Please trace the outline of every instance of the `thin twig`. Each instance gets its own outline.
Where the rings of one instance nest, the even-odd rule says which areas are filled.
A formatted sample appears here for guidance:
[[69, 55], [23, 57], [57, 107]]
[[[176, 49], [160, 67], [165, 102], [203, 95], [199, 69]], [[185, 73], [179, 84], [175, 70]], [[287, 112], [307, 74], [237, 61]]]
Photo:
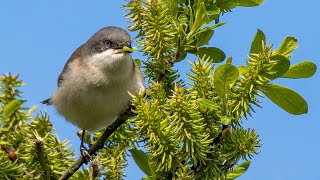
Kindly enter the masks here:
[[227, 125], [223, 125], [222, 129], [220, 133], [218, 135], [213, 141], [211, 144], [213, 147], [213, 145], [217, 145], [218, 143], [222, 141], [229, 132], [230, 131], [230, 127]]
[[[111, 125], [107, 127], [102, 136], [98, 139], [96, 143], [92, 145], [88, 151], [88, 152], [90, 156], [94, 154], [99, 150], [103, 148], [104, 146], [105, 141], [115, 132], [117, 128], [123, 124], [132, 114], [131, 109], [131, 107], [130, 107], [115, 120]], [[85, 163], [85, 160], [81, 155], [74, 164], [70, 166], [67, 170], [59, 179], [62, 180], [68, 179], [70, 177]]]
[[[165, 69], [164, 73], [160, 73], [154, 81], [156, 82], [160, 82], [166, 75], [170, 73], [169, 70]], [[177, 54], [174, 55], [168, 62], [171, 68], [174, 64], [175, 62], [175, 60], [181, 55], [177, 53]]]

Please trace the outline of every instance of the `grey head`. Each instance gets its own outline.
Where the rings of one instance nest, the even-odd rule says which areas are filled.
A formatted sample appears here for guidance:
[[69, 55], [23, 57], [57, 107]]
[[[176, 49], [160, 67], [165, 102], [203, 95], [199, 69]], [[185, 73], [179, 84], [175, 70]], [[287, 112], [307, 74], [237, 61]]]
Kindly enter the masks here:
[[[57, 84], [59, 88], [61, 83], [64, 79], [64, 75], [67, 70], [68, 72], [69, 66], [73, 61], [81, 59], [96, 53], [101, 53], [109, 49], [121, 49], [125, 46], [131, 47], [131, 38], [129, 33], [123, 29], [118, 27], [112, 26], [108, 26], [101, 29], [94, 34], [86, 43], [82, 45], [73, 52], [71, 56], [66, 63], [63, 69], [63, 70], [59, 76]], [[49, 105], [51, 105], [51, 98], [48, 99], [41, 102], [41, 103]]]
[[90, 53], [100, 53], [108, 49], [121, 49], [125, 46], [131, 47], [131, 38], [128, 32], [121, 28], [112, 26], [108, 26], [101, 29], [92, 36], [86, 43], [89, 47], [92, 52]]

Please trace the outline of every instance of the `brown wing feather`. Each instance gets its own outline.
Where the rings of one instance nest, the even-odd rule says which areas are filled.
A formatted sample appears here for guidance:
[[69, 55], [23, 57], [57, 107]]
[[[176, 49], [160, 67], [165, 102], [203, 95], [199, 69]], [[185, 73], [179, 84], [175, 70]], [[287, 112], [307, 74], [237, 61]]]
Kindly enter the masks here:
[[[58, 78], [57, 84], [58, 88], [62, 82], [64, 77], [63, 77], [66, 72], [68, 71], [70, 63], [71, 63], [76, 60], [79, 60], [89, 55], [90, 55], [89, 47], [88, 47], [87, 43], [86, 43], [82, 45], [73, 52], [71, 56], [68, 60], [64, 66], [64, 67], [61, 73]], [[51, 99], [52, 98], [50, 98], [40, 102], [43, 104], [50, 105], [52, 104]]]
[[73, 52], [71, 56], [68, 60], [64, 66], [64, 67], [60, 75], [59, 75], [57, 83], [58, 87], [60, 87], [60, 85], [63, 80], [63, 75], [68, 71], [70, 63], [75, 62], [73, 61], [78, 60], [84, 57], [88, 56], [89, 52], [90, 52], [88, 48], [88, 46], [86, 43], [82, 45]]

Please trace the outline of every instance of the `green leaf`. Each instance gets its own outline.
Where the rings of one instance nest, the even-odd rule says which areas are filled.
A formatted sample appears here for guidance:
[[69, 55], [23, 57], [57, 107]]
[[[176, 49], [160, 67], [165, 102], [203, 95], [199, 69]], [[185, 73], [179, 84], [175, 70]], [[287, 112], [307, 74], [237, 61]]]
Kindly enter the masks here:
[[258, 29], [256, 34], [252, 42], [250, 50], [250, 53], [254, 53], [257, 54], [261, 52], [262, 52], [266, 42], [266, 38], [264, 33], [260, 30]]
[[257, 6], [263, 3], [265, 1], [263, 0], [217, 0], [216, 5], [221, 9], [232, 9], [236, 7], [237, 6], [241, 6], [250, 7]]
[[287, 57], [290, 57], [291, 56], [291, 52], [296, 49], [298, 48], [298, 43], [296, 38], [291, 36], [287, 36], [284, 40], [280, 46], [277, 51], [278, 53]]
[[200, 98], [196, 100], [198, 101], [198, 102], [205, 107], [211, 110], [219, 110], [220, 108], [220, 106], [213, 102], [207, 99], [203, 98]]
[[214, 29], [223, 25], [227, 23], [224, 22], [221, 22], [214, 24], [210, 26], [208, 26], [205, 28]]
[[172, 14], [170, 15], [174, 18], [176, 18], [176, 17], [178, 13], [178, 5], [177, 0], [166, 0], [162, 1], [164, 3], [164, 5], [167, 9], [169, 14]]
[[232, 59], [232, 57], [229, 57], [228, 59], [227, 57], [226, 64], [232, 64], [233, 57]]
[[220, 9], [225, 10], [232, 9], [236, 7], [237, 5], [238, 7], [238, 3], [237, 0], [217, 0], [216, 3], [216, 4]]
[[185, 45], [184, 48], [185, 51], [189, 53], [194, 54], [196, 55], [199, 49], [196, 47], [192, 45]]
[[263, 0], [238, 0], [238, 5], [240, 6], [251, 7], [260, 5], [265, 1]]
[[248, 68], [250, 67], [240, 65], [239, 67], [238, 65], [238, 70], [240, 75], [243, 74], [248, 73], [250, 69]]
[[178, 18], [179, 22], [183, 23], [188, 22], [189, 22], [189, 19], [187, 15], [185, 14], [181, 14]]
[[303, 114], [308, 112], [308, 106], [306, 101], [296, 92], [286, 87], [281, 86], [276, 84], [267, 84], [269, 85], [260, 86], [260, 90], [273, 102], [286, 111], [291, 114], [298, 115]]
[[227, 180], [233, 180], [242, 175], [246, 172], [249, 167], [251, 162], [250, 161], [246, 161], [236, 167], [230, 172], [227, 175]]
[[278, 78], [285, 74], [288, 70], [290, 66], [290, 62], [289, 59], [284, 56], [280, 55], [270, 56], [270, 61], [274, 61], [276, 64], [270, 69], [266, 71], [260, 73], [265, 77], [266, 77], [271, 80]]
[[24, 100], [14, 99], [4, 106], [3, 113], [2, 112], [3, 119], [4, 119], [12, 115], [12, 113], [13, 113], [18, 109], [22, 106], [21, 105], [26, 101]]
[[219, 15], [221, 11], [220, 10], [217, 6], [213, 5], [208, 6], [206, 7], [206, 11], [208, 15]]
[[197, 7], [195, 16], [195, 20], [190, 31], [190, 35], [191, 35], [195, 32], [199, 30], [202, 26], [206, 24], [210, 21], [207, 15], [204, 2], [200, 2], [198, 6], [194, 6]]
[[151, 180], [153, 179], [149, 177], [145, 177], [140, 180]]
[[36, 104], [35, 106], [31, 107], [26, 113], [27, 116], [29, 116], [34, 112], [35, 112], [38, 107]]
[[130, 151], [133, 158], [135, 162], [142, 171], [148, 176], [152, 176], [152, 173], [149, 163], [148, 155], [141, 150], [135, 148], [128, 150]]
[[229, 93], [230, 87], [231, 89], [230, 85], [235, 83], [238, 79], [239, 77], [239, 73], [238, 69], [234, 66], [230, 64], [225, 64], [220, 66], [215, 70], [214, 75], [214, 86], [217, 94], [223, 99], [225, 99], [225, 95]]
[[296, 64], [292, 66], [291, 65], [289, 69], [283, 76], [282, 74], [282, 78], [290, 78], [294, 79], [299, 78], [307, 78], [311, 77], [315, 74], [317, 67], [313, 62], [307, 61], [303, 61], [303, 62]]
[[214, 31], [210, 29], [206, 29], [208, 30], [204, 31], [198, 35], [197, 41], [196, 45], [198, 46], [202, 46], [208, 43], [212, 36], [213, 36], [214, 32]]
[[224, 52], [218, 48], [214, 47], [202, 47], [204, 48], [199, 48], [197, 52], [195, 53], [197, 54], [199, 58], [203, 58], [203, 57], [205, 54], [207, 58], [208, 56], [212, 59], [214, 63], [222, 62], [225, 58], [226, 56]]
[[187, 44], [195, 47], [195, 41], [198, 39], [195, 37], [190, 37], [189, 39], [188, 37]]
[[187, 53], [184, 53], [178, 57], [175, 61], [175, 62], [179, 62], [185, 59], [187, 55]]
[[225, 24], [224, 22], [219, 22], [219, 23], [209, 26], [208, 26], [204, 28], [199, 31], [198, 31], [190, 36], [190, 37], [194, 37], [204, 32], [205, 31], [207, 31], [209, 29], [213, 30], [214, 29]]

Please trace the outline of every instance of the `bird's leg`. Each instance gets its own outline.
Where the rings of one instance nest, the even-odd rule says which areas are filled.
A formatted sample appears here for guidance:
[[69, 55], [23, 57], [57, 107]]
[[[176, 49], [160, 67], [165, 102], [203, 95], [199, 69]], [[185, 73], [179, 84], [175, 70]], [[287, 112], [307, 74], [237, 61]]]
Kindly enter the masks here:
[[84, 145], [84, 142], [85, 130], [82, 130], [82, 133], [80, 146], [80, 150], [81, 156], [84, 158], [86, 165], [91, 159], [90, 155], [87, 149]]

